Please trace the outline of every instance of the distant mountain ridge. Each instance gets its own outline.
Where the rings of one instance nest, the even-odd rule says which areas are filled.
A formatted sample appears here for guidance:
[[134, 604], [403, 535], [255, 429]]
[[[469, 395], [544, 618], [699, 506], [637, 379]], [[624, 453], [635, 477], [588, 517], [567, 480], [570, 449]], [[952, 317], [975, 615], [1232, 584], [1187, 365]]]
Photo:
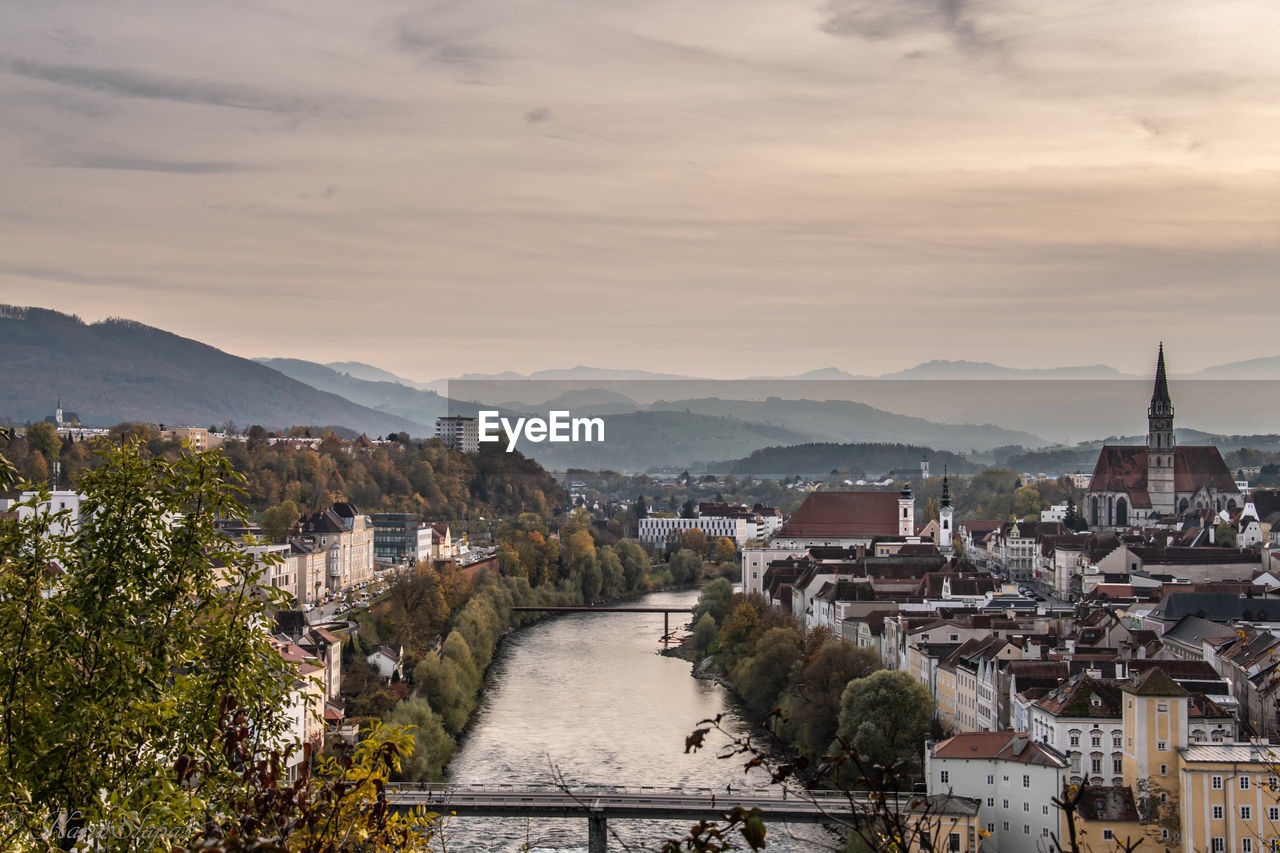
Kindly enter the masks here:
[[901, 371], [881, 375], [881, 379], [1105, 379], [1132, 378], [1112, 367], [1103, 364], [1049, 368], [1010, 368], [987, 362], [932, 360]]
[[326, 393], [255, 362], [229, 354], [208, 345], [119, 317], [88, 324], [74, 316], [39, 308], [0, 306], [0, 414], [18, 421], [39, 420], [52, 414], [58, 398], [86, 424], [108, 426], [127, 420], [205, 426], [230, 420], [241, 426], [259, 424], [276, 430], [294, 425], [339, 426], [374, 435], [398, 431], [422, 434], [421, 426], [409, 420], [361, 406], [334, 394]]

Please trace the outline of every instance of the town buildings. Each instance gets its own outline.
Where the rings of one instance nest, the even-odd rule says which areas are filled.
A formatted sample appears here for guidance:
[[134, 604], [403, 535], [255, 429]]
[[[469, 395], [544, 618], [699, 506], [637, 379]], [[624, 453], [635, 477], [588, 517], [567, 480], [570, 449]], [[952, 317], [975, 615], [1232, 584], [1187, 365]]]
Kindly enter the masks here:
[[479, 449], [479, 430], [477, 418], [462, 416], [449, 416], [437, 418], [435, 426], [435, 435], [447, 446], [465, 453], [476, 453]]

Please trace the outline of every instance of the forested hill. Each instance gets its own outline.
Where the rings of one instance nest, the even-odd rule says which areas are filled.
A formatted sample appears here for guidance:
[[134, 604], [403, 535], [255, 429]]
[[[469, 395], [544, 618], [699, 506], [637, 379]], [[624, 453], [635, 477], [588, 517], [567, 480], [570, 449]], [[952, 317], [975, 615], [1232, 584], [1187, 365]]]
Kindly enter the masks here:
[[302, 511], [324, 506], [339, 498], [352, 501], [363, 512], [415, 512], [425, 519], [446, 521], [491, 519], [532, 512], [546, 520], [567, 506], [568, 494], [539, 464], [518, 452], [508, 453], [495, 445], [484, 445], [479, 453], [465, 454], [444, 447], [438, 440], [410, 442], [357, 450], [331, 437], [314, 450], [255, 442], [228, 444], [222, 449], [237, 470], [245, 475], [252, 509], [259, 510], [291, 500]]
[[761, 449], [740, 460], [713, 467], [716, 471], [738, 475], [748, 474], [822, 477], [834, 470], [848, 473], [852, 476], [873, 478], [895, 471], [901, 476], [918, 476], [922, 458], [929, 461], [932, 474], [942, 475], [944, 467], [953, 474], [973, 474], [982, 469], [958, 454], [915, 445], [884, 443], [839, 444], [833, 443], [811, 443], [793, 446], [778, 446]]
[[129, 421], [208, 426], [230, 420], [240, 425], [260, 424], [269, 428], [286, 428], [293, 425], [341, 426], [373, 436], [402, 431], [424, 436], [426, 428], [405, 418], [377, 411], [316, 389], [248, 359], [236, 357], [199, 342], [127, 320], [111, 319], [87, 325], [77, 317], [43, 309], [0, 306], [0, 415], [16, 422], [40, 420], [52, 414], [58, 399], [85, 424], [106, 425]]

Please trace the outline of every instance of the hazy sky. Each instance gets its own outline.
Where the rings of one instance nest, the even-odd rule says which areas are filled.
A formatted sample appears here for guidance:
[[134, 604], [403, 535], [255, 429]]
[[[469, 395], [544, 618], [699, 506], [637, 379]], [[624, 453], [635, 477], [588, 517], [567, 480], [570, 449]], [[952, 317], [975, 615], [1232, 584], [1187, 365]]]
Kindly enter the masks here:
[[127, 316], [242, 354], [367, 361], [419, 380], [469, 371], [596, 365], [731, 376], [836, 367], [876, 374], [937, 357], [1045, 366], [1102, 362], [1145, 375], [1163, 337], [1179, 371], [1280, 352], [1274, 333], [1280, 262], [1280, 6], [1273, 0], [679, 0], [463, 0], [448, 2], [0, 0], [0, 302], [43, 305], [85, 317]]

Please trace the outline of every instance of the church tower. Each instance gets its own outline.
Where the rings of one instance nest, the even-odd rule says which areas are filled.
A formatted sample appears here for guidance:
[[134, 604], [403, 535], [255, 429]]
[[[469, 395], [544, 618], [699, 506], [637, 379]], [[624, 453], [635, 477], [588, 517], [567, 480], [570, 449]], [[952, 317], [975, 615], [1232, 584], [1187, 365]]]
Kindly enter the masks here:
[[898, 518], [898, 536], [911, 536], [915, 534], [914, 511], [914, 497], [909, 485], [905, 485], [899, 494], [898, 505], [899, 509]]
[[1168, 388], [1163, 347], [1161, 342], [1153, 392], [1148, 413], [1149, 426], [1147, 452], [1148, 458], [1147, 486], [1153, 514], [1174, 514], [1176, 507], [1174, 472], [1175, 446], [1173, 422], [1174, 412]]
[[939, 548], [944, 553], [950, 553], [953, 548], [953, 511], [949, 489], [949, 480], [944, 465], [944, 476], [939, 507]]

